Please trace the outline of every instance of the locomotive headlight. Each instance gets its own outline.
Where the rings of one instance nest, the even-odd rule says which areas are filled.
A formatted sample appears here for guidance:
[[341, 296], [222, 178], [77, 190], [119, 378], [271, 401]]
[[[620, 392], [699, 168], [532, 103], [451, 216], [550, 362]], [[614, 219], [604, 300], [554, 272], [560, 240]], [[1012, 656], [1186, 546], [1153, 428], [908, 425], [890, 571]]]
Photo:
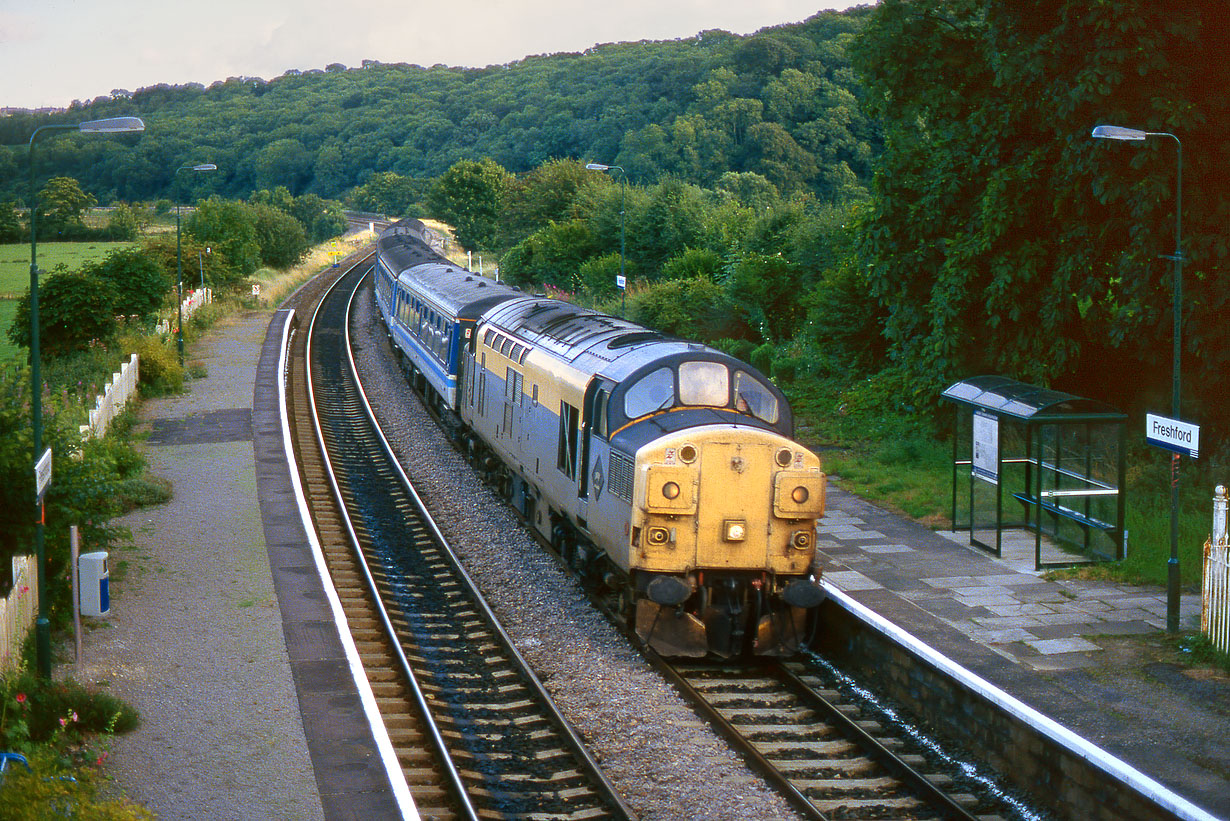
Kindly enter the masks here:
[[659, 546], [667, 544], [670, 540], [670, 535], [668, 529], [661, 527], [652, 527], [648, 530], [647, 537], [648, 545]]
[[804, 531], [798, 531], [793, 535], [792, 542], [793, 546], [798, 549], [803, 550], [810, 548], [812, 541], [812, 535], [810, 531], [802, 530]]
[[724, 523], [724, 537], [726, 541], [742, 541], [746, 539], [746, 523], [742, 520], [726, 520]]
[[792, 500], [797, 504], [801, 505], [807, 502], [810, 495], [808, 489], [803, 486], [798, 486], [793, 489], [791, 496]]
[[664, 484], [662, 488], [662, 494], [667, 500], [672, 500], [678, 497], [680, 493], [680, 488], [678, 484], [672, 481]]

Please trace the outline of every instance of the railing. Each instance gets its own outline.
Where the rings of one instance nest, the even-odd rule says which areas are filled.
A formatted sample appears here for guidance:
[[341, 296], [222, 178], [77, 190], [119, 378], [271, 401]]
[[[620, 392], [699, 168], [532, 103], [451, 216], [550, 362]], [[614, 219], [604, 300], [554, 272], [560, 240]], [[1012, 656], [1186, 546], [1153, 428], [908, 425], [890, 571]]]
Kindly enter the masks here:
[[[200, 308], [212, 302], [212, 288], [207, 288], [191, 290], [181, 303], [179, 312], [185, 322]], [[155, 329], [157, 333], [165, 335], [171, 333], [177, 317], [171, 317], [159, 321]]]
[[8, 595], [0, 599], [0, 673], [14, 670], [21, 656], [22, 645], [37, 612], [37, 568], [32, 556], [22, 555], [12, 557], [12, 570], [13, 586]]
[[1227, 537], [1227, 518], [1228, 496], [1226, 485], [1216, 487], [1214, 499], [1213, 533], [1204, 548], [1202, 596], [1201, 630], [1216, 648], [1224, 652], [1230, 652], [1230, 544]]
[[80, 426], [80, 432], [83, 439], [91, 437], [100, 437], [104, 435], [110, 423], [123, 409], [129, 400], [137, 392], [139, 381], [139, 356], [134, 352], [127, 362], [123, 363], [119, 372], [113, 373], [111, 379], [104, 387], [104, 393], [96, 398], [95, 407], [89, 411], [88, 424]]

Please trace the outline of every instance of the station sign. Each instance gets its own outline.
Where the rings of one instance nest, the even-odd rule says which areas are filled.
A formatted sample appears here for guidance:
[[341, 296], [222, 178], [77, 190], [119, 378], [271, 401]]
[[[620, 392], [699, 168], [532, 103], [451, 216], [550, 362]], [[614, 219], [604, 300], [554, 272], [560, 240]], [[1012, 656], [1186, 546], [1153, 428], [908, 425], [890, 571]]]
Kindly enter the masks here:
[[626, 288], [626, 277], [622, 275], [616, 275], [616, 281], [617, 287], [622, 290]]
[[1146, 414], [1146, 439], [1149, 444], [1183, 455], [1198, 459], [1200, 426], [1178, 420], [1153, 414]]
[[36, 484], [36, 503], [41, 502], [46, 489], [51, 482], [52, 474], [52, 451], [48, 447], [37, 462], [34, 469]]

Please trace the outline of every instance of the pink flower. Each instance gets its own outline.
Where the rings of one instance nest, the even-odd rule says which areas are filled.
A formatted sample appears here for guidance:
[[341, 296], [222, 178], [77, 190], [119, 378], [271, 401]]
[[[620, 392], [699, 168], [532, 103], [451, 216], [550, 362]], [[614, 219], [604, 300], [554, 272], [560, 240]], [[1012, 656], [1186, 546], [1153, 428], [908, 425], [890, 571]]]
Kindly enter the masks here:
[[62, 728], [67, 726], [67, 719], [63, 717], [59, 718], [59, 722]]
[[26, 694], [20, 692], [16, 694], [16, 699], [17, 703], [22, 704], [26, 702], [27, 698]]

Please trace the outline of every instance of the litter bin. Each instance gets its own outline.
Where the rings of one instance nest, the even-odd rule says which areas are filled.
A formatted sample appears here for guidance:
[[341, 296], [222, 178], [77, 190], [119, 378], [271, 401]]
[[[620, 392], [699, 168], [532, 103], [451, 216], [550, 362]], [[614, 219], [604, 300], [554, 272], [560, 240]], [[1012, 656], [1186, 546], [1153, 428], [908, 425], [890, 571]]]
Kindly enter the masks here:
[[110, 607], [109, 596], [109, 577], [108, 554], [105, 550], [82, 554], [79, 558], [80, 590], [80, 605], [82, 616], [103, 617], [108, 616]]

